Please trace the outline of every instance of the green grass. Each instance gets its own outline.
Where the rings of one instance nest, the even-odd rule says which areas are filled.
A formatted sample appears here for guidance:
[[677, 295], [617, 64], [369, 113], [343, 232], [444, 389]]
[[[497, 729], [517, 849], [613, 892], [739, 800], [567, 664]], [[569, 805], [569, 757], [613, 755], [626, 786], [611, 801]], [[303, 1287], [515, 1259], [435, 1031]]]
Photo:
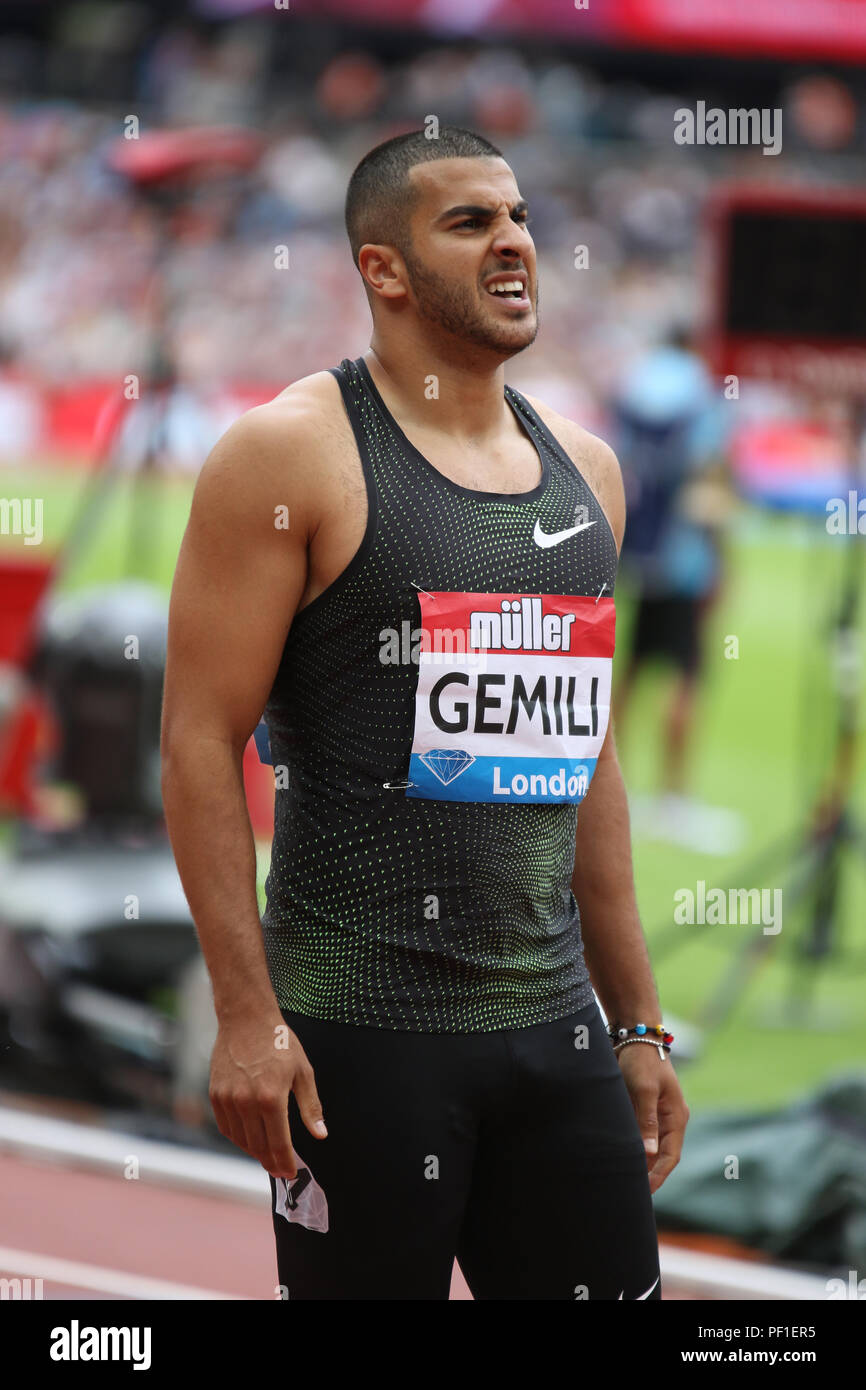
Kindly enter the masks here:
[[[673, 937], [675, 948], [654, 963], [664, 1010], [701, 1026], [702, 1010], [745, 938], [760, 937], [760, 928], [737, 925], [674, 926], [674, 892], [703, 878], [708, 886], [783, 887], [783, 927], [742, 989], [727, 1020], [707, 1039], [701, 1059], [682, 1070], [683, 1084], [691, 1107], [774, 1104], [793, 1096], [839, 1070], [866, 1065], [866, 1013], [862, 1004], [866, 979], [866, 859], [847, 855], [837, 925], [838, 949], [820, 966], [802, 958], [807, 923], [805, 910], [795, 910], [784, 855], [756, 878], [747, 867], [790, 832], [802, 831], [832, 750], [835, 713], [828, 664], [828, 628], [838, 600], [842, 556], [823, 531], [792, 520], [749, 515], [728, 556], [729, 580], [707, 632], [707, 678], [700, 699], [690, 790], [703, 801], [737, 809], [749, 825], [748, 845], [736, 856], [717, 858], [646, 840], [634, 843], [635, 879], [649, 947]], [[662, 672], [648, 672], [636, 695], [633, 720], [619, 746], [628, 789], [652, 790], [659, 770], [658, 741], [668, 683]], [[855, 810], [866, 827], [866, 789], [862, 769], [855, 785]], [[725, 636], [739, 637], [739, 658], [725, 659]], [[792, 1004], [797, 1026], [777, 1026], [783, 1005], [787, 1018]], [[807, 1003], [815, 1005], [810, 1028]]]
[[[784, 924], [723, 1025], [706, 1038], [702, 1056], [679, 1070], [691, 1109], [779, 1104], [841, 1070], [866, 1067], [866, 1012], [862, 1004], [866, 977], [866, 860], [848, 857], [842, 886], [836, 951], [825, 964], [797, 963], [805, 928], [804, 914], [795, 912], [781, 863], [756, 880], [745, 871], [749, 860], [786, 834], [802, 828], [831, 754], [835, 716], [827, 639], [840, 588], [843, 540], [827, 537], [822, 525], [745, 511], [728, 550], [728, 582], [708, 626], [706, 680], [701, 696], [689, 789], [703, 801], [740, 810], [750, 829], [745, 852], [722, 860], [662, 843], [635, 839], [634, 856], [638, 898], [651, 952], [672, 934], [674, 892], [703, 878], [708, 886], [785, 887]], [[64, 590], [134, 574], [168, 588], [187, 517], [192, 484], [186, 479], [130, 487], [129, 480], [119, 479], [87, 544], [60, 581]], [[760, 936], [760, 927], [695, 925], [679, 927], [675, 948], [653, 960], [664, 1010], [700, 1027], [707, 1002], [745, 936]], [[648, 671], [637, 688], [629, 722], [618, 745], [629, 790], [646, 793], [657, 785], [660, 737], [669, 677], [662, 671]], [[0, 495], [44, 497], [44, 552], [54, 551], [66, 532], [81, 485], [76, 473], [32, 472], [0, 474]], [[866, 827], [866, 779], [861, 765], [855, 788], [855, 810]], [[620, 650], [625, 649], [630, 613], [627, 600], [618, 598]], [[791, 1000], [803, 1022], [778, 1027], [774, 1016]], [[724, 658], [727, 635], [739, 638], [739, 658]], [[2, 536], [0, 545], [21, 554], [37, 550]], [[259, 859], [260, 890], [269, 859], [266, 846]], [[809, 998], [815, 1007], [812, 1027], [805, 1009]]]

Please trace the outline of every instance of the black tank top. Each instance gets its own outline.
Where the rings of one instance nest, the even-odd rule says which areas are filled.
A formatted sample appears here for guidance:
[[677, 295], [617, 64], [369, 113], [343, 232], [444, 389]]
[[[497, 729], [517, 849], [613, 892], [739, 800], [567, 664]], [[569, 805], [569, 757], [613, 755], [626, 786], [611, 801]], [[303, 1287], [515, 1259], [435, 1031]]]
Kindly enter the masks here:
[[334, 368], [362, 462], [369, 511], [363, 541], [343, 573], [294, 617], [264, 714], [277, 781], [273, 846], [262, 925], [270, 975], [280, 1008], [325, 1020], [420, 1032], [488, 1031], [550, 1022], [592, 1001], [572, 880], [578, 809], [607, 728], [614, 635], [615, 539], [593, 492], [523, 395], [506, 385], [505, 398], [538, 451], [543, 473], [537, 485], [523, 494], [499, 494], [469, 490], [444, 476], [410, 443], [384, 404], [362, 357]]

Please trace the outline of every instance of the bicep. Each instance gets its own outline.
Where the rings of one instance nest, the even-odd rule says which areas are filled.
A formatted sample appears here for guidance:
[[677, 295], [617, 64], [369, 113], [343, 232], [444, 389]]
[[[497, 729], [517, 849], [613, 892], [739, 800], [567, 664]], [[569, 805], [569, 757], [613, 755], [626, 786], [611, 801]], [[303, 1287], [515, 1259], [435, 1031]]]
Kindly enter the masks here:
[[290, 465], [281, 476], [268, 455], [268, 443], [257, 440], [255, 430], [233, 427], [215, 448], [199, 475], [175, 573], [170, 602], [163, 708], [163, 752], [191, 739], [215, 738], [230, 741], [240, 752], [258, 723], [272, 685], [292, 619], [307, 580], [305, 511], [299, 487], [292, 488]]

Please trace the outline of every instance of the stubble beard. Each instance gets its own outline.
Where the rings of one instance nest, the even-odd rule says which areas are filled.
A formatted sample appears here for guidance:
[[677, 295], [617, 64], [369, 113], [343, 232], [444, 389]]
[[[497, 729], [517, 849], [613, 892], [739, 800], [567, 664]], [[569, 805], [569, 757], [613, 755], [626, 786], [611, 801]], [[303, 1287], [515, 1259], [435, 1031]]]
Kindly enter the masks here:
[[403, 257], [415, 297], [419, 316], [459, 339], [496, 351], [506, 357], [513, 356], [531, 345], [538, 333], [537, 294], [535, 310], [530, 329], [526, 319], [515, 320], [513, 324], [498, 323], [481, 312], [473, 295], [465, 286], [458, 285], [428, 269], [411, 253], [404, 250]]

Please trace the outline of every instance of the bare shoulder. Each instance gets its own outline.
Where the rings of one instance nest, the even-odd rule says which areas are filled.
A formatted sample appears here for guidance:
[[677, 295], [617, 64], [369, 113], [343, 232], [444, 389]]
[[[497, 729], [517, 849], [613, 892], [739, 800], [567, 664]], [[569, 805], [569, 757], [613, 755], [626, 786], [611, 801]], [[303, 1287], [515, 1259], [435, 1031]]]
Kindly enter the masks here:
[[283, 408], [288, 407], [314, 415], [318, 413], [325, 416], [332, 414], [335, 404], [339, 404], [341, 397], [340, 388], [333, 374], [327, 370], [321, 370], [299, 379], [288, 386], [271, 401], [259, 409]]
[[243, 412], [225, 431], [203, 464], [196, 486], [196, 499], [200, 510], [206, 506], [211, 512], [233, 510], [238, 520], [249, 510], [262, 511], [280, 505], [292, 506], [296, 518], [303, 518], [306, 532], [315, 529], [322, 474], [322, 458], [327, 456], [329, 443], [339, 438], [343, 413], [339, 386], [330, 372], [322, 371], [296, 381], [271, 401]]
[[[238, 418], [220, 440], [234, 447], [229, 451], [245, 453], [248, 447], [258, 451], [263, 462], [275, 455], [285, 457], [287, 449], [297, 450], [299, 444], [316, 445], [323, 432], [340, 420], [340, 388], [330, 372], [321, 371], [296, 381], [267, 403], [251, 408]], [[300, 459], [294, 459], [294, 467], [298, 466]]]
[[594, 493], [608, 520], [615, 538], [618, 552], [621, 547], [625, 524], [625, 497], [620, 465], [612, 448], [603, 440], [572, 420], [562, 415], [537, 398], [525, 394], [525, 399], [531, 404], [566, 452]]

